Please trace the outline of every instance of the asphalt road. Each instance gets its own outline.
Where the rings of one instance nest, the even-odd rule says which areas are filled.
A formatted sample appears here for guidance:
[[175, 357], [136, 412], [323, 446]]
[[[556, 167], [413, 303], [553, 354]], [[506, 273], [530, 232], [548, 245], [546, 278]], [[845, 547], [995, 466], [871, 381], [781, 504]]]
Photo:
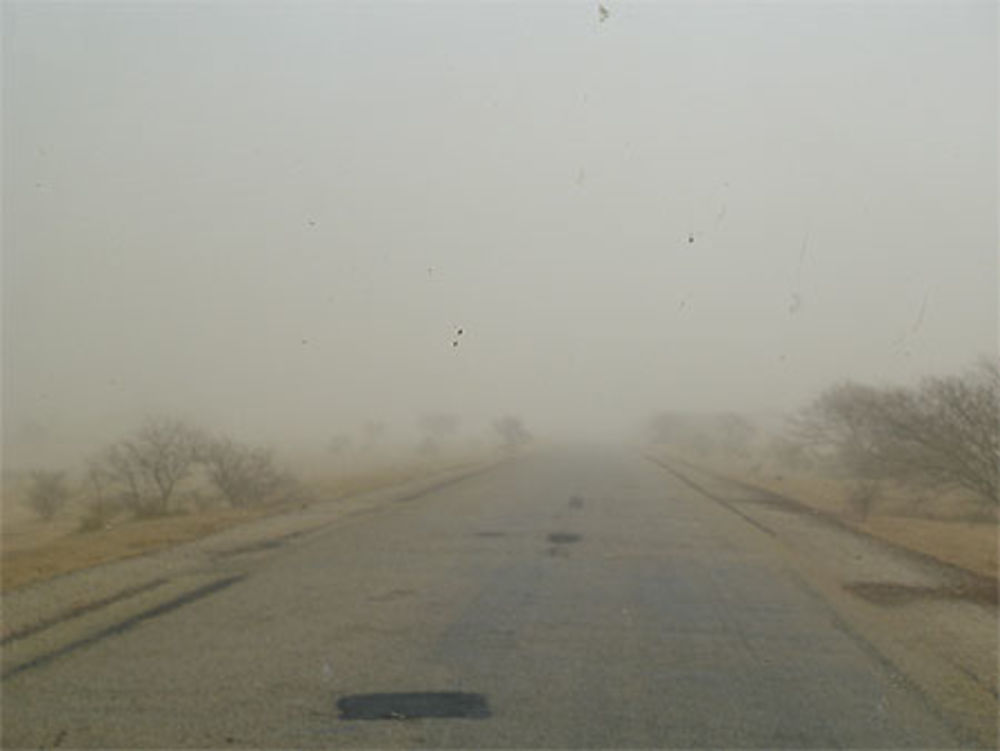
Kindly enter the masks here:
[[219, 559], [194, 594], [95, 635], [92, 639], [7, 677], [3, 684], [3, 746], [8, 747], [548, 747], [948, 747], [958, 745], [947, 726], [907, 681], [841, 622], [832, 608], [776, 549], [772, 538], [639, 455], [593, 448], [534, 453], [454, 484], [290, 542]]

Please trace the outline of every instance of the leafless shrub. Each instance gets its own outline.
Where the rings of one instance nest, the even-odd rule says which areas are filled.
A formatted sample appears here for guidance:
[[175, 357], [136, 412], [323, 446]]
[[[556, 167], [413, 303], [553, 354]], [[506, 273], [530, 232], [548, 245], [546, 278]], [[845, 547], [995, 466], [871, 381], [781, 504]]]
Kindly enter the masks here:
[[823, 393], [797, 417], [792, 426], [797, 436], [821, 455], [835, 459], [844, 469], [860, 480], [893, 482], [919, 490], [947, 491], [962, 490], [993, 506], [998, 504], [998, 469], [1000, 465], [1000, 376], [996, 362], [983, 361], [962, 375], [926, 379], [916, 388], [874, 387], [851, 383], [840, 384]]
[[26, 502], [35, 513], [44, 521], [51, 521], [66, 504], [69, 498], [69, 491], [66, 485], [66, 479], [65, 472], [50, 470], [35, 470], [30, 473]]
[[876, 479], [862, 478], [853, 482], [847, 497], [847, 502], [850, 510], [855, 517], [861, 520], [868, 519], [880, 495], [882, 483]]
[[288, 484], [289, 479], [276, 468], [271, 451], [244, 445], [227, 438], [219, 438], [208, 443], [202, 457], [209, 480], [233, 507], [244, 507], [261, 504], [280, 489]]
[[106, 505], [100, 502], [94, 501], [88, 501], [86, 505], [84, 514], [80, 518], [78, 528], [80, 532], [94, 532], [109, 529], [111, 525], [111, 519], [113, 516], [113, 511]]
[[369, 450], [379, 447], [384, 440], [388, 429], [387, 424], [381, 420], [369, 419], [362, 427], [362, 449]]
[[421, 416], [417, 421], [417, 426], [423, 437], [418, 447], [419, 452], [426, 455], [432, 455], [438, 452], [443, 442], [453, 437], [458, 431], [460, 421], [457, 416], [449, 413], [431, 413]]
[[877, 408], [884, 395], [878, 388], [850, 382], [830, 387], [791, 420], [791, 436], [818, 461], [828, 463], [864, 477], [879, 474], [880, 465], [876, 457], [882, 424], [877, 415]]
[[670, 445], [701, 454], [722, 453], [730, 457], [746, 459], [750, 457], [759, 435], [758, 426], [745, 416], [735, 413], [704, 413], [669, 411], [656, 414], [647, 420], [644, 426], [645, 439], [650, 443]]
[[169, 513], [174, 493], [179, 484], [189, 476], [203, 449], [204, 439], [200, 432], [183, 422], [167, 418], [151, 418], [130, 438], [120, 441], [109, 448], [103, 458], [102, 467], [117, 492], [117, 498], [122, 506], [139, 516], [155, 516]]
[[352, 446], [353, 442], [350, 436], [345, 434], [339, 434], [331, 438], [327, 446], [330, 453], [335, 456], [341, 456], [347, 452]]
[[505, 450], [509, 451], [513, 451], [530, 442], [531, 436], [529, 432], [524, 426], [521, 418], [514, 416], [505, 416], [494, 420], [493, 427], [500, 439]]
[[120, 509], [120, 505], [117, 500], [112, 494], [114, 479], [103, 462], [99, 460], [93, 460], [88, 463], [84, 485], [84, 491], [86, 498], [85, 512], [80, 521], [79, 530], [85, 532], [90, 532], [105, 529], [110, 525], [111, 520]]

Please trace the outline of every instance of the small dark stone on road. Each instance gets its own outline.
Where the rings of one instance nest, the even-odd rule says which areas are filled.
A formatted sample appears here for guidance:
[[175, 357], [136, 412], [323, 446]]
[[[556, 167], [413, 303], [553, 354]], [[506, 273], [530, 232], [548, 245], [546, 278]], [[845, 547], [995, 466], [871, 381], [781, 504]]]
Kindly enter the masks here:
[[414, 692], [410, 693], [382, 693], [360, 694], [343, 697], [336, 702], [340, 713], [340, 719], [351, 720], [395, 720], [425, 718], [462, 718], [481, 719], [490, 717], [491, 713], [485, 697], [481, 694], [461, 692]]

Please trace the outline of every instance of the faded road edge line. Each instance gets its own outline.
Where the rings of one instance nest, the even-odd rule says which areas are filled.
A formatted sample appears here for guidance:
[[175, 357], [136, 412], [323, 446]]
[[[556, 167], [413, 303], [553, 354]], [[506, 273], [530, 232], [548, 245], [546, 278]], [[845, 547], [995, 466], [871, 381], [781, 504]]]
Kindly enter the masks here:
[[478, 467], [454, 477], [445, 478], [429, 487], [415, 491], [398, 498], [393, 498], [392, 503], [403, 503], [415, 500], [423, 496], [437, 491], [471, 478], [478, 476], [498, 467], [505, 462], [501, 461], [496, 463], [492, 463], [484, 467]]
[[246, 574], [240, 574], [209, 583], [103, 629], [95, 633], [67, 644], [53, 651], [40, 655], [10, 669], [0, 675], [0, 680], [5, 680], [25, 671], [43, 666], [58, 658], [112, 636], [126, 632], [143, 622], [167, 613], [224, 589], [246, 578]]
[[690, 487], [735, 514], [754, 527], [772, 537], [777, 536], [775, 531], [741, 511], [732, 504], [720, 497], [712, 493], [679, 471], [660, 460], [644, 455], [645, 459], [665, 470]]
[[72, 619], [77, 618], [101, 608], [129, 598], [166, 584], [169, 580], [165, 578], [158, 578], [139, 585], [121, 590], [111, 595], [59, 613], [11, 632], [0, 638], [0, 646], [34, 635], [51, 627]]
[[[349, 512], [342, 516], [322, 523], [308, 530], [310, 534], [328, 529], [337, 529], [362, 522], [369, 518], [391, 513], [397, 504], [410, 502], [466, 480], [474, 478], [494, 470], [509, 462], [512, 458], [506, 457], [497, 461], [462, 471], [456, 476], [445, 477], [428, 486], [423, 486], [397, 497], [391, 495], [381, 502]], [[382, 490], [401, 489], [410, 483], [403, 483]], [[383, 490], [371, 491], [377, 494]]]
[[[794, 498], [774, 491], [687, 460], [674, 457], [671, 461], [678, 462], [695, 471], [706, 474], [720, 481], [751, 491], [773, 497], [791, 505], [810, 518], [828, 524], [841, 531], [867, 540], [896, 555], [903, 555], [922, 565], [929, 566], [939, 569], [954, 581], [968, 586], [989, 588], [998, 591], [998, 579], [964, 567], [952, 562], [939, 558], [934, 555], [882, 537], [845, 521], [834, 513], [813, 507]], [[667, 467], [658, 460], [644, 453], [644, 457], [660, 466]], [[718, 502], [724, 502], [705, 491], [701, 491]], [[688, 481], [694, 487], [694, 482]]]

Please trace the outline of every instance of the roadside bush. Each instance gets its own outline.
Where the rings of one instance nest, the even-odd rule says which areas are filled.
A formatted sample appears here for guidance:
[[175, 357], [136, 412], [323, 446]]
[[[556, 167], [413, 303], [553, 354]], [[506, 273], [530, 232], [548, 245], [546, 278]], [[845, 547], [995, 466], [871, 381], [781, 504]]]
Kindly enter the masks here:
[[220, 438], [207, 443], [201, 458], [204, 463], [207, 477], [213, 485], [233, 507], [244, 507], [257, 505], [267, 500], [288, 484], [289, 478], [276, 468], [271, 451], [244, 445], [227, 438]]
[[686, 451], [702, 454], [721, 454], [731, 458], [746, 460], [752, 458], [762, 437], [758, 426], [746, 416], [731, 412], [710, 412], [702, 413], [669, 411], [656, 414], [650, 417], [643, 426], [644, 437], [649, 443], [670, 445]]
[[85, 511], [81, 517], [78, 528], [80, 532], [92, 532], [104, 530], [110, 528], [112, 519], [116, 512], [115, 506], [104, 502], [93, 500], [86, 504]]
[[531, 435], [524, 426], [520, 418], [513, 416], [505, 416], [493, 421], [493, 427], [500, 439], [505, 450], [509, 451], [513, 451], [526, 444], [531, 441]]
[[422, 415], [417, 421], [417, 426], [422, 438], [417, 449], [420, 454], [427, 456], [433, 456], [439, 452], [443, 443], [453, 438], [458, 432], [461, 420], [455, 415], [441, 412]]
[[88, 463], [84, 486], [84, 493], [87, 498], [84, 515], [80, 518], [79, 531], [84, 532], [92, 532], [108, 528], [112, 519], [120, 510], [120, 505], [116, 499], [110, 495], [111, 486], [113, 479], [103, 464], [100, 460], [93, 460]]
[[861, 478], [852, 483], [847, 496], [847, 504], [852, 514], [859, 520], [866, 520], [870, 515], [881, 492], [881, 481], [867, 478]]
[[947, 492], [959, 489], [979, 499], [982, 504], [997, 507], [1000, 476], [1000, 373], [995, 362], [983, 360], [974, 368], [961, 375], [925, 379], [917, 388], [875, 387], [848, 382], [828, 389], [795, 418], [793, 432], [819, 456], [832, 460], [855, 479], [870, 483], [889, 481], [919, 491]]
[[69, 499], [69, 491], [66, 485], [66, 479], [65, 472], [49, 470], [36, 470], [30, 473], [26, 501], [32, 510], [44, 521], [51, 521], [64, 507]]
[[201, 432], [180, 421], [167, 418], [151, 418], [146, 421], [134, 435], [111, 446], [100, 461], [102, 471], [113, 488], [120, 504], [137, 516], [143, 517], [165, 515], [171, 511], [171, 503], [176, 489], [191, 473], [203, 450], [204, 440]]

